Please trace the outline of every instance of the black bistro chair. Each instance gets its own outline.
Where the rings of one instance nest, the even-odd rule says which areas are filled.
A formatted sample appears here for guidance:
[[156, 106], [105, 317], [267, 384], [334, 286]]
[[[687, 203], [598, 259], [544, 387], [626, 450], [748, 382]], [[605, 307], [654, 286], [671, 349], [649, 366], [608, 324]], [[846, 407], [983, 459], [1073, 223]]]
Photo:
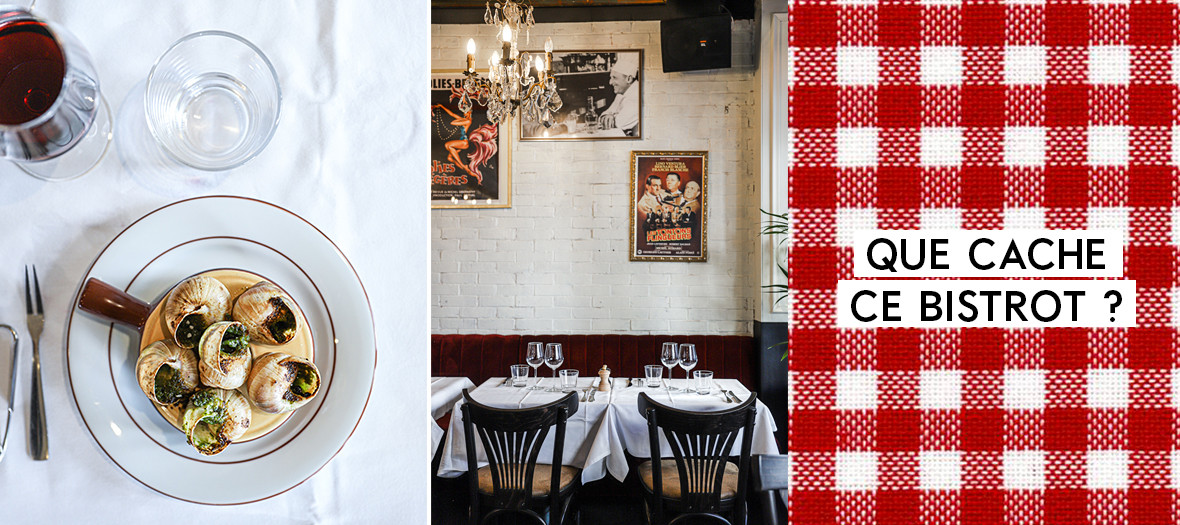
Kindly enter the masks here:
[[786, 524], [786, 516], [785, 512], [780, 513], [778, 509], [779, 505], [777, 501], [780, 494], [784, 495], [787, 487], [788, 459], [787, 455], [760, 455], [754, 457], [753, 472], [754, 490], [761, 493], [763, 509], [764, 520], [767, 525]]
[[[560, 524], [564, 522], [573, 494], [581, 484], [581, 469], [562, 465], [566, 420], [578, 410], [576, 392], [543, 406], [525, 409], [500, 409], [480, 404], [470, 397], [468, 390], [464, 389], [462, 410], [468, 465], [470, 502], [469, 523], [475, 525], [487, 523], [494, 518], [509, 518], [508, 523]], [[548, 464], [538, 464], [538, 457], [550, 427], [555, 430], [553, 452]], [[477, 431], [487, 457], [488, 466], [480, 468], [474, 443]]]
[[[651, 400], [645, 393], [640, 393], [638, 403], [639, 412], [647, 419], [652, 460], [641, 463], [638, 468], [639, 478], [647, 493], [648, 519], [654, 525], [710, 522], [730, 524], [745, 524], [747, 515], [745, 499], [756, 407], [756, 393], [736, 408], [715, 412], [690, 412], [662, 405]], [[659, 437], [661, 430], [674, 455], [672, 459], [662, 459]], [[742, 436], [738, 463], [734, 464], [729, 457], [740, 432]], [[665, 522], [665, 510], [680, 514]]]

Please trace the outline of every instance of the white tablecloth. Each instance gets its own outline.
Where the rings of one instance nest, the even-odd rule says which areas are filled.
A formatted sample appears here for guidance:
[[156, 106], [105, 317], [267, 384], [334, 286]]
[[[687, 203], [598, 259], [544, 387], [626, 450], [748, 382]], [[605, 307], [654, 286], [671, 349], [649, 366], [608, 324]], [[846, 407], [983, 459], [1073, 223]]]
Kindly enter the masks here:
[[466, 377], [431, 377], [430, 382], [431, 387], [430, 394], [430, 402], [431, 410], [430, 421], [432, 445], [431, 450], [431, 458], [441, 442], [445, 432], [435, 421], [450, 411], [457, 401], [461, 399], [463, 389], [474, 388], [474, 383]]
[[[721, 394], [702, 395], [682, 392], [669, 393], [653, 388], [630, 386], [627, 379], [615, 378], [608, 396], [600, 392], [593, 403], [580, 402], [578, 412], [568, 420], [562, 464], [583, 469], [582, 481], [589, 482], [603, 478], [608, 471], [615, 479], [624, 480], [629, 470], [624, 451], [636, 457], [651, 457], [647, 423], [638, 410], [638, 393], [645, 392], [657, 402], [686, 410], [701, 411], [716, 411], [736, 407], [731, 403], [726, 403]], [[504, 378], [491, 378], [470, 394], [481, 403], [501, 408], [522, 408], [542, 405], [558, 399], [562, 394], [534, 391], [522, 391], [518, 388], [499, 386]], [[438, 473], [442, 477], [457, 477], [467, 470], [466, 450], [459, 401], [455, 405]], [[756, 401], [757, 410], [751, 454], [778, 454], [778, 449], [773, 434], [777, 429], [768, 409], [761, 401]], [[728, 389], [745, 401], [751, 393], [738, 380], [720, 379], [715, 382], [719, 388]], [[539, 458], [552, 458], [552, 432], [547, 438]], [[482, 444], [476, 443], [481, 466], [486, 465]], [[579, 378], [579, 388], [587, 388], [595, 378]], [[670, 457], [671, 451], [661, 436], [663, 456]], [[685, 380], [673, 380], [671, 385], [683, 388]], [[739, 453], [740, 437], [733, 453]], [[542, 380], [542, 387], [552, 383]]]
[[[38, 181], [0, 160], [0, 322], [17, 326], [24, 344], [9, 453], [0, 466], [0, 521], [4, 523], [158, 523], [162, 518], [189, 523], [424, 523], [428, 521], [427, 421], [422, 417], [427, 395], [420, 379], [428, 376], [428, 269], [427, 136], [429, 13], [427, 2], [202, 1], [198, 2], [38, 0], [34, 13], [63, 24], [91, 53], [116, 121], [115, 144], [95, 172], [63, 184]], [[209, 507], [177, 501], [143, 486], [118, 468], [99, 448], [83, 424], [68, 386], [62, 343], [69, 304], [90, 262], [113, 237], [141, 215], [176, 200], [210, 194], [242, 195], [271, 202], [301, 215], [331, 237], [353, 264], [365, 285], [375, 318], [378, 352], [376, 379], [364, 417], [344, 449], [311, 479], [280, 496], [245, 506]], [[149, 147], [141, 134], [142, 84], [156, 58], [180, 36], [207, 29], [231, 30], [253, 42], [269, 56], [279, 74], [283, 95], [279, 128], [266, 150], [245, 167], [207, 178], [178, 177], [167, 170], [145, 168]], [[22, 266], [36, 263], [45, 300], [46, 324], [41, 347], [51, 460], [34, 463], [27, 453], [30, 349], [24, 323]], [[0, 361], [0, 397], [7, 396], [7, 356]]]
[[[643, 458], [651, 457], [650, 442], [647, 421], [638, 410], [638, 394], [645, 391], [651, 399], [658, 403], [684, 410], [707, 412], [724, 410], [736, 407], [735, 403], [727, 403], [718, 389], [728, 389], [744, 401], [749, 398], [751, 392], [736, 379], [716, 379], [714, 393], [707, 395], [683, 392], [686, 379], [674, 379], [666, 382], [682, 391], [670, 392], [661, 389], [636, 386], [617, 390], [612, 397], [612, 406], [607, 427], [613, 432], [612, 441], [619, 443], [618, 448], [624, 449], [633, 456]], [[751, 447], [751, 454], [777, 454], [778, 450], [773, 433], [778, 429], [766, 406], [759, 400], [755, 402], [756, 408], [755, 424]], [[621, 480], [625, 478], [629, 469], [625, 460], [621, 456], [608, 462], [608, 469], [615, 478]], [[671, 457], [672, 451], [661, 434], [661, 455], [666, 458]], [[740, 433], [733, 450], [734, 456], [740, 452], [741, 435]]]
[[[585, 483], [603, 478], [606, 473], [605, 460], [610, 452], [609, 433], [602, 432], [602, 426], [611, 397], [600, 391], [592, 402], [579, 401], [578, 411], [567, 419], [566, 438], [563, 448], [563, 465], [574, 466], [583, 470], [581, 479]], [[504, 378], [488, 379], [470, 394], [480, 403], [499, 408], [520, 408], [544, 405], [557, 400], [567, 394], [535, 390], [528, 390], [524, 387], [500, 386]], [[460, 400], [455, 403], [438, 475], [445, 477], [456, 477], [467, 471], [468, 466]], [[554, 431], [550, 430], [540, 452], [538, 462], [548, 463], [553, 456]], [[579, 377], [577, 387], [580, 392], [597, 382], [599, 378]], [[487, 464], [482, 444], [477, 442], [476, 447], [481, 467]], [[552, 378], [541, 378], [541, 387], [547, 387], [553, 384]], [[527, 385], [532, 386], [535, 380], [530, 380]]]

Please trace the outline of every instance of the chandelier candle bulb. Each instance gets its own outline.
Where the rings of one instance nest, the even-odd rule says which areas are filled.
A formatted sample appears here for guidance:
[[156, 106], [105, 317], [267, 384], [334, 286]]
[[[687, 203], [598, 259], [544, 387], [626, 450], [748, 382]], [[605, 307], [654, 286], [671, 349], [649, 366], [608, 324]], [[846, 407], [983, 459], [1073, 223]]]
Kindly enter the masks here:
[[467, 45], [467, 72], [475, 72], [474, 63], [475, 44], [473, 39], [469, 39]]
[[551, 38], [547, 38], [544, 46], [545, 56], [545, 70], [549, 71], [551, 68], [553, 46]]
[[512, 57], [512, 53], [511, 28], [506, 25], [503, 30], [503, 52], [502, 57], [505, 59]]

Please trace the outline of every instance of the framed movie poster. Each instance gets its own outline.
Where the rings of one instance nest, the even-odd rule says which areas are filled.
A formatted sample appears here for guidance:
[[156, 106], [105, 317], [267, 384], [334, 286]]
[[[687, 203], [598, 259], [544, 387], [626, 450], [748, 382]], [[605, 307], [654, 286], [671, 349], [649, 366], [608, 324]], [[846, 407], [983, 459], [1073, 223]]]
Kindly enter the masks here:
[[461, 83], [464, 77], [461, 71], [433, 71], [431, 81], [431, 120], [430, 125], [431, 149], [431, 196], [432, 208], [507, 208], [511, 206], [511, 134], [508, 127], [491, 123], [487, 116], [486, 107], [473, 102], [471, 112], [461, 112], [459, 106]]
[[617, 50], [613, 51], [553, 51], [552, 69], [563, 104], [553, 117], [551, 127], [546, 127], [539, 121], [521, 118], [520, 137], [522, 141], [595, 140], [638, 140], [642, 138], [642, 98], [643, 50]]
[[633, 151], [631, 155], [630, 244], [630, 259], [634, 261], [662, 261], [705, 262], [707, 258], [707, 177], [708, 153], [704, 151], [671, 152]]

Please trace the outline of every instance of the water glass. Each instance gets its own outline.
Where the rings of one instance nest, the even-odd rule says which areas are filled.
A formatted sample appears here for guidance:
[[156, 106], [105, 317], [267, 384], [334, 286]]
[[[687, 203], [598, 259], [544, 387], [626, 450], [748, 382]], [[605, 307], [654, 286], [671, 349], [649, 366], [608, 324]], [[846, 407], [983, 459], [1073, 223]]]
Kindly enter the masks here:
[[579, 371], [575, 369], [566, 369], [560, 370], [561, 392], [568, 392], [576, 390]]
[[529, 366], [525, 364], [515, 364], [510, 367], [511, 372], [512, 384], [513, 387], [522, 387], [526, 384], [529, 373]]
[[238, 35], [221, 31], [203, 31], [185, 36], [172, 45], [155, 63], [146, 82], [145, 95], [145, 112], [149, 130], [166, 154], [181, 163], [200, 170], [215, 171], [238, 167], [254, 157], [269, 143], [277, 127], [282, 96], [277, 74], [273, 66], [260, 49]]
[[712, 393], [714, 384], [713, 382], [714, 372], [707, 370], [697, 370], [692, 373], [696, 387], [696, 392], [701, 395], [708, 395]]
[[658, 387], [661, 382], [663, 370], [663, 366], [659, 365], [645, 365], [646, 382], [646, 386], [651, 388]]

